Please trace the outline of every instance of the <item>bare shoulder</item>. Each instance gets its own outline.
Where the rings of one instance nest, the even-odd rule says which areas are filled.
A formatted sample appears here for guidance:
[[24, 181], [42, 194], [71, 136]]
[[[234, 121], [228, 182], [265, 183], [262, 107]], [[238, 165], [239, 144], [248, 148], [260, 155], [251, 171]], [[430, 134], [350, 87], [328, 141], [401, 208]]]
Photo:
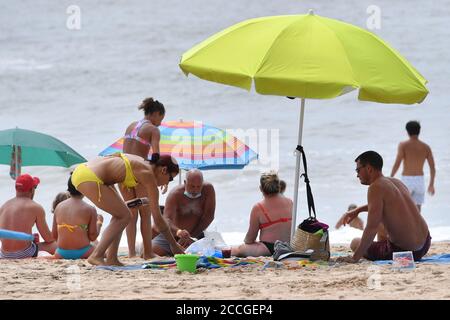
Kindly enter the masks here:
[[431, 152], [431, 147], [426, 143], [422, 141], [421, 142], [422, 144], [424, 148], [425, 148], [427, 152]]
[[36, 214], [44, 213], [45, 215], [45, 211], [43, 207], [43, 206], [32, 200], [27, 204], [29, 210], [33, 210]]
[[211, 193], [215, 193], [215, 190], [212, 184], [208, 182], [204, 182], [203, 185], [203, 190], [206, 192]]
[[126, 130], [126, 134], [132, 133], [130, 132], [133, 130], [137, 123], [137, 121], [135, 121], [130, 124], [128, 126]]
[[179, 196], [183, 194], [185, 189], [185, 186], [182, 184], [175, 186], [169, 193], [169, 195], [175, 196]]
[[395, 179], [396, 178], [381, 177], [369, 185], [368, 192], [371, 193], [376, 193], [381, 192], [387, 188], [391, 182], [391, 179]]

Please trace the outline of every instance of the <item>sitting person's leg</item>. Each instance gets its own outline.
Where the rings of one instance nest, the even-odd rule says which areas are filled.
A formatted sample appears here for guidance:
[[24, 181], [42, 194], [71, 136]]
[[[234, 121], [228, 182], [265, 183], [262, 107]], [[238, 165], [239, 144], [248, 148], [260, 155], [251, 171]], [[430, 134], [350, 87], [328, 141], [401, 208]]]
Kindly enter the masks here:
[[266, 245], [264, 243], [260, 242], [256, 242], [252, 244], [243, 244], [237, 247], [232, 247], [231, 255], [233, 256], [242, 257], [255, 256], [253, 257], [260, 256], [270, 256], [272, 255], [270, 251]]
[[163, 234], [158, 234], [152, 241], [152, 245], [153, 253], [160, 256], [173, 256], [173, 254], [170, 248], [170, 246]]

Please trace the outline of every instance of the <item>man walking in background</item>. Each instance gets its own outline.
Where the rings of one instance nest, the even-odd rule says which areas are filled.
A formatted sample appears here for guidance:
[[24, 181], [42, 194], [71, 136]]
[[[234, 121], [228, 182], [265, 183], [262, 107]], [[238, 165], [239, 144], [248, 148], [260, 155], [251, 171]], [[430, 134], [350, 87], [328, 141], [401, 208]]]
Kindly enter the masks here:
[[403, 160], [403, 168], [401, 180], [407, 187], [420, 212], [421, 206], [424, 202], [425, 190], [425, 185], [423, 169], [425, 160], [427, 160], [430, 170], [430, 181], [428, 187], [428, 193], [433, 196], [435, 192], [434, 186], [435, 174], [436, 174], [435, 165], [431, 149], [430, 147], [419, 139], [420, 128], [420, 123], [416, 121], [410, 121], [405, 125], [409, 136], [409, 140], [400, 143], [398, 147], [398, 151], [396, 159], [391, 172], [391, 177], [394, 177]]

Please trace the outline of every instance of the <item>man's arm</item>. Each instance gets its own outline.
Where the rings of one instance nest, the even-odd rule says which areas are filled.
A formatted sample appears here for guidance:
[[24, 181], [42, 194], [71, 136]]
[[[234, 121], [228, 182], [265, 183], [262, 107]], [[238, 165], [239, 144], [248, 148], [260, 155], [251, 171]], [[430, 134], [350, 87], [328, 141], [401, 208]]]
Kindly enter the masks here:
[[249, 228], [245, 237], [244, 242], [246, 244], [253, 244], [255, 241], [257, 237], [259, 230], [259, 219], [258, 210], [260, 210], [256, 204], [252, 209], [250, 217]]
[[429, 149], [427, 160], [430, 170], [430, 180], [428, 188], [428, 193], [432, 195], [434, 195], [435, 192], [434, 185], [436, 171], [435, 168], [435, 164], [431, 149], [431, 148], [428, 147]]
[[377, 233], [379, 225], [382, 221], [383, 215], [383, 198], [382, 193], [383, 191], [381, 187], [377, 185], [373, 185], [369, 187], [368, 194], [368, 211], [367, 224], [364, 230], [359, 247], [358, 247], [353, 256], [354, 262], [358, 262], [363, 256], [365, 254], [372, 243]]
[[402, 161], [404, 157], [404, 152], [402, 143], [401, 142], [398, 146], [398, 149], [396, 159], [393, 166], [390, 177], [394, 177], [399, 168]]
[[48, 243], [53, 242], [56, 240], [52, 235], [52, 234], [49, 228], [45, 219], [45, 212], [43, 208], [39, 205], [37, 205], [35, 209], [34, 209], [36, 213], [36, 225], [38, 230], [44, 241]]
[[215, 192], [213, 185], [207, 185], [204, 187], [205, 191], [205, 196], [206, 198], [203, 212], [199, 222], [192, 230], [191, 235], [198, 238], [199, 235], [210, 225], [214, 218], [216, 205]]

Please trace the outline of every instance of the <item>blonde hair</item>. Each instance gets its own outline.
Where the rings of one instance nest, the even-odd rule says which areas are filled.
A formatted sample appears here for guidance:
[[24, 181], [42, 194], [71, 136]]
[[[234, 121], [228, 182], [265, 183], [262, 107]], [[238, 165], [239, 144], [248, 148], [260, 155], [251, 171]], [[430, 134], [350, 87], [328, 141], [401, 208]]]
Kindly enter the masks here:
[[53, 214], [58, 204], [65, 200], [70, 198], [70, 196], [69, 192], [65, 191], [66, 192], [62, 192], [58, 193], [53, 201], [52, 206], [52, 212]]
[[264, 173], [261, 175], [260, 182], [260, 187], [263, 193], [268, 195], [272, 194], [276, 194], [280, 193], [280, 181], [278, 176], [276, 172], [274, 171], [271, 171]]

